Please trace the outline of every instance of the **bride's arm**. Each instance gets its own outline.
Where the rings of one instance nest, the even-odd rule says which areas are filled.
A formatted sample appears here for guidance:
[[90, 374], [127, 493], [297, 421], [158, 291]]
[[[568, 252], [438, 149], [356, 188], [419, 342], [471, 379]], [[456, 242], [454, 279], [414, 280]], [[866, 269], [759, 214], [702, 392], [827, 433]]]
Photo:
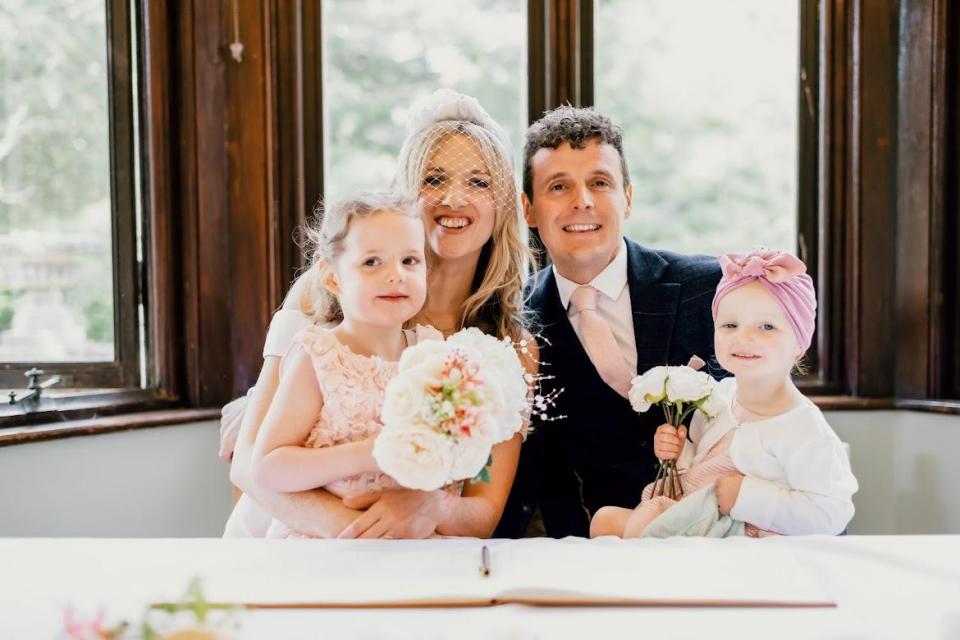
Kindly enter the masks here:
[[521, 443], [521, 434], [516, 434], [512, 439], [495, 445], [492, 450], [493, 462], [489, 471], [491, 478], [490, 482], [467, 483], [461, 496], [450, 495], [439, 504], [439, 514], [437, 532], [442, 535], [488, 538], [492, 535], [501, 516], [511, 489], [518, 463]]
[[[273, 492], [257, 485], [253, 480], [251, 457], [257, 435], [279, 385], [280, 357], [266, 356], [257, 381], [244, 412], [243, 420], [237, 438], [230, 474], [230, 481], [272, 515], [297, 532], [314, 537], [334, 537], [347, 525], [363, 512], [345, 507], [340, 499], [321, 489], [294, 493]], [[282, 308], [299, 310], [301, 297], [308, 285], [306, 277], [302, 276], [293, 284]]]
[[[503, 513], [516, 474], [523, 436], [519, 433], [510, 439], [494, 446], [492, 450], [493, 461], [490, 470], [491, 482], [466, 483], [461, 496], [451, 496], [441, 503], [437, 533], [444, 535], [487, 538], [492, 535]], [[539, 351], [536, 340], [525, 330], [523, 336], [527, 346], [527, 352], [520, 351], [519, 355], [526, 371], [535, 377], [539, 369]]]
[[340, 499], [323, 490], [315, 490], [292, 493], [282, 493], [268, 490], [253, 482], [252, 453], [258, 432], [278, 387], [279, 379], [279, 358], [267, 356], [247, 408], [238, 437], [230, 474], [230, 481], [272, 515], [297, 532], [314, 537], [336, 537], [342, 529], [360, 515], [360, 511], [346, 508]]

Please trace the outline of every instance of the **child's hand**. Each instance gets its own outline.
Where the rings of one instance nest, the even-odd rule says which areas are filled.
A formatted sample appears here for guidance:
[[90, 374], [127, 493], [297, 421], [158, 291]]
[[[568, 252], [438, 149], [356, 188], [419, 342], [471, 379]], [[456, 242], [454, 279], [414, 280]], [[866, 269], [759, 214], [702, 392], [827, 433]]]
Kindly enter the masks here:
[[715, 489], [718, 505], [719, 512], [723, 515], [729, 515], [736, 502], [744, 476], [738, 473], [718, 478], [715, 482]]
[[668, 424], [663, 424], [657, 428], [654, 438], [654, 452], [658, 459], [663, 460], [676, 460], [680, 455], [684, 447], [687, 430], [685, 426], [682, 426], [678, 429]]

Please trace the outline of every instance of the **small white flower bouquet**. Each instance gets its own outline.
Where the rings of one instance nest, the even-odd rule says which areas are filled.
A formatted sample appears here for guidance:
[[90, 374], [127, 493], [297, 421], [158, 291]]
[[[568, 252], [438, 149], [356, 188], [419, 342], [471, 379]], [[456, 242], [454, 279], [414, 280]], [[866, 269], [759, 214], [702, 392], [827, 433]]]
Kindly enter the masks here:
[[[678, 428], [692, 412], [699, 411], [709, 419], [716, 417], [723, 410], [724, 402], [716, 392], [716, 381], [706, 373], [686, 366], [660, 366], [652, 368], [633, 379], [629, 396], [633, 409], [639, 413], [647, 412], [654, 403], [661, 405], [667, 422]], [[653, 489], [652, 496], [664, 495], [677, 500], [683, 496], [682, 486], [676, 468], [676, 460], [662, 461]]]
[[493, 445], [512, 438], [529, 415], [528, 386], [523, 367], [510, 341], [496, 339], [473, 327], [456, 333], [444, 341], [434, 340], [424, 341], [405, 350], [400, 358], [397, 375], [388, 383], [382, 413], [383, 427], [374, 444], [373, 454], [380, 468], [404, 487], [422, 490], [434, 490], [452, 482], [467, 479], [489, 480], [488, 468]]

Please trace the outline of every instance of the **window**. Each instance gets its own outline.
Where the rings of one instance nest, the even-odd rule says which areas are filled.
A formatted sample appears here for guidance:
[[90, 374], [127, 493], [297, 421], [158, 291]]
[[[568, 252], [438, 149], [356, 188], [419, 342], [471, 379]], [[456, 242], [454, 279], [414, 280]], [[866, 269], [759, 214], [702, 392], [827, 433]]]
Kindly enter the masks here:
[[[623, 125], [635, 192], [634, 213], [626, 231], [644, 244], [712, 255], [758, 243], [798, 249], [819, 286], [819, 324], [807, 388], [818, 394], [849, 394], [892, 406], [891, 397], [955, 398], [959, 383], [956, 261], [957, 144], [957, 12], [937, 3], [709, 0], [460, 0], [430, 3], [380, 0], [246, 3], [167, 3], [132, 0], [6, 0], [0, 8], [0, 388], [24, 388], [23, 372], [35, 365], [62, 376], [55, 417], [76, 416], [74, 399], [102, 395], [100, 410], [147, 406], [215, 407], [254, 384], [266, 325], [301, 263], [293, 232], [319, 196], [334, 200], [358, 189], [383, 188], [391, 180], [410, 102], [444, 85], [476, 96], [508, 133], [519, 153], [527, 123], [561, 103], [596, 105]], [[45, 419], [0, 406], [0, 427]], [[926, 259], [898, 259], [925, 245]], [[234, 41], [243, 45], [242, 57], [229, 52]]]
[[96, 0], [33, 1], [13, 0], [0, 6], [0, 387], [20, 390], [27, 386], [24, 372], [35, 365], [62, 377], [56, 389], [133, 388], [141, 386], [141, 335], [137, 276], [139, 266], [137, 244], [134, 93], [136, 63], [129, 4]]
[[[799, 252], [817, 279], [821, 250], [819, 224], [834, 214], [818, 197], [821, 155], [830, 153], [820, 135], [819, 43], [825, 35], [817, 3], [751, 0], [721, 3], [705, 0], [676, 3], [653, 0], [557, 0], [443, 3], [429, 12], [405, 2], [328, 0], [322, 4], [323, 99], [317, 105], [323, 114], [323, 195], [330, 201], [357, 189], [381, 187], [389, 182], [403, 136], [405, 111], [413, 100], [443, 85], [475, 95], [507, 129], [519, 153], [526, 125], [544, 110], [565, 102], [596, 106], [623, 128], [625, 149], [633, 187], [633, 209], [624, 234], [648, 246], [682, 252], [714, 255], [763, 245]], [[842, 371], [836, 361], [841, 340], [831, 335], [809, 353], [810, 385], [835, 389]], [[832, 284], [824, 280], [818, 283], [825, 302]], [[834, 299], [821, 308], [835, 311]], [[834, 361], [823, 360], [832, 349]]]
[[522, 0], [461, 0], [431, 3], [429, 10], [415, 0], [376, 0], [365, 2], [333, 0], [323, 3], [323, 35], [324, 197], [330, 202], [360, 190], [385, 189], [393, 177], [396, 159], [406, 133], [405, 128], [409, 104], [445, 86], [476, 97], [510, 136], [519, 157], [526, 122], [526, 3]]
[[797, 244], [798, 87], [799, 13], [796, 3], [761, 0], [663, 2], [659, 0], [599, 0], [595, 17], [595, 104], [622, 127], [633, 187], [633, 211], [624, 233], [642, 244], [681, 252], [713, 255], [748, 250], [755, 244], [794, 251]]

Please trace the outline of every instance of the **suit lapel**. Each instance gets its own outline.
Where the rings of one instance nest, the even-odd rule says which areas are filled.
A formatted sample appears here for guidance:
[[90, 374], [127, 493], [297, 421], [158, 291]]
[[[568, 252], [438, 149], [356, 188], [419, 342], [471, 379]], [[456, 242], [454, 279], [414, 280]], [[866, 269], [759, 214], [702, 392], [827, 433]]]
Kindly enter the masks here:
[[630, 291], [634, 333], [637, 349], [638, 375], [653, 366], [668, 364], [684, 364], [668, 362], [674, 326], [678, 308], [680, 292], [680, 283], [660, 282], [666, 270], [667, 262], [656, 253], [644, 248], [626, 239], [628, 254], [628, 284]]

